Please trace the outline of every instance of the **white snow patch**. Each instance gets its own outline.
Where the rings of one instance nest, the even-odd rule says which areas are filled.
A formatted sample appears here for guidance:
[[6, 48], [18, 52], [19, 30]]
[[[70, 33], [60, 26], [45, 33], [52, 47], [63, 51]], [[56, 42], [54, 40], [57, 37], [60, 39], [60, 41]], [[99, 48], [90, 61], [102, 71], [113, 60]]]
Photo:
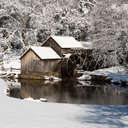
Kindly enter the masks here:
[[120, 83], [122, 81], [128, 82], [128, 73], [127, 68], [126, 68], [122, 66], [118, 66], [114, 67], [108, 68], [96, 70], [92, 72], [84, 72], [82, 76], [77, 79], [80, 80], [90, 80], [91, 78], [91, 76], [89, 75], [105, 76], [113, 80], [111, 81], [114, 82], [119, 82]]
[[93, 43], [92, 42], [88, 42], [80, 41], [80, 42], [84, 48], [85, 49], [92, 49], [93, 47]]
[[43, 98], [40, 98], [40, 101], [43, 102], [47, 102], [47, 99]]
[[21, 67], [21, 63], [19, 57], [11, 57], [9, 58], [8, 56], [4, 56], [3, 61], [3, 67], [1, 68], [3, 68], [0, 72], [0, 74], [5, 74], [3, 73], [9, 74], [13, 73], [16, 74], [20, 74]]
[[84, 74], [82, 76], [78, 77], [78, 80], [90, 80], [91, 78], [90, 74], [88, 72], [84, 72]]
[[121, 74], [126, 74], [127, 73], [127, 69], [125, 67], [121, 66], [114, 66], [116, 67], [106, 68], [97, 70], [91, 73], [95, 73], [99, 74], [97, 73], [101, 74], [99, 73], [106, 75], [107, 75], [111, 73], [112, 74], [118, 74], [116, 73]]
[[9, 59], [3, 62], [3, 65], [5, 69], [11, 69], [9, 68], [20, 69], [21, 67], [20, 60], [15, 58], [10, 58], [12, 59]]
[[107, 77], [112, 79], [112, 82], [117, 82], [121, 83], [119, 82], [124, 81], [128, 82], [128, 73], [126, 68], [122, 66], [116, 66], [118, 67], [114, 67], [103, 69], [102, 69], [92, 72], [92, 74], [98, 75], [102, 75], [107, 76]]
[[118, 5], [114, 4], [110, 7], [113, 9], [117, 9], [117, 6]]
[[57, 77], [53, 76], [44, 76], [44, 80], [55, 81], [61, 81], [61, 79]]
[[94, 105], [85, 105], [73, 104], [75, 105], [69, 104], [48, 103], [38, 102], [33, 102], [33, 99], [30, 98], [25, 100], [21, 100], [8, 97], [5, 95], [4, 90], [6, 90], [6, 83], [2, 80], [0, 80], [0, 99], [1, 103], [0, 108], [0, 127], [3, 128], [43, 128], [41, 127], [50, 128], [86, 128], [116, 128], [127, 128], [128, 126], [128, 121], [127, 123], [128, 117], [128, 106], [117, 106], [119, 105], [114, 106]]
[[29, 101], [40, 102], [40, 100], [36, 100], [30, 97], [26, 98], [23, 100]]
[[69, 54], [63, 54], [65, 58], [71, 58], [69, 57], [73, 54], [67, 53]]

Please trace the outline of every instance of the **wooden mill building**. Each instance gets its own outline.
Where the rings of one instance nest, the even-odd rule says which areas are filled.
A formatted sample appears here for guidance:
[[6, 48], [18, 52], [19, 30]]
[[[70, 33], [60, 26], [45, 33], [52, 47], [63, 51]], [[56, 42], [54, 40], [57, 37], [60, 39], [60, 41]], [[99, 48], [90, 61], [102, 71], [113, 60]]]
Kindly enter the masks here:
[[61, 74], [61, 58], [52, 48], [48, 47], [31, 47], [21, 56], [20, 60], [21, 58], [21, 73], [19, 77], [22, 78], [39, 79], [43, 79], [44, 75], [50, 76], [48, 75], [53, 75], [57, 77], [59, 77]]
[[57, 53], [62, 57], [63, 55], [71, 53], [71, 54], [75, 52], [76, 51], [80, 51], [78, 50], [85, 51], [88, 49], [91, 49], [90, 44], [91, 43], [84, 42], [80, 42], [75, 39], [75, 38], [67, 36], [51, 36], [41, 45], [44, 46], [50, 47], [56, 51], [56, 53]]
[[[45, 76], [50, 76], [52, 75], [57, 77], [61, 77], [66, 68], [67, 71], [67, 61], [70, 55], [71, 55], [76, 52], [82, 51], [84, 54], [89, 50], [91, 49], [90, 43], [84, 42], [80, 42], [76, 40], [74, 39], [76, 38], [65, 36], [50, 36], [42, 45], [41, 47], [30, 47], [21, 57], [21, 73], [19, 76], [20, 78], [41, 79]], [[68, 71], [70, 70], [68, 67]]]

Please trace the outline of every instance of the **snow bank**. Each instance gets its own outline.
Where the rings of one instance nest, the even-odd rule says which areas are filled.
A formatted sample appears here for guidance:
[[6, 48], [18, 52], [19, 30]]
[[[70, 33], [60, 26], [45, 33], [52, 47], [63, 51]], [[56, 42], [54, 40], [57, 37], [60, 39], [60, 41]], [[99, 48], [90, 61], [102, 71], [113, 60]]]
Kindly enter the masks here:
[[100, 74], [100, 73], [105, 75], [112, 74], [118, 74], [116, 73], [120, 74], [124, 74], [128, 73], [127, 68], [126, 68], [122, 66], [118, 66], [109, 68], [101, 69], [97, 70], [91, 73], [96, 74]]
[[90, 80], [91, 79], [90, 72], [87, 72], [85, 71], [82, 76], [78, 77], [78, 80]]
[[91, 75], [95, 75], [101, 77], [99, 76], [104, 76], [109, 79], [112, 79], [111, 82], [115, 82], [122, 83], [120, 82], [124, 81], [128, 83], [128, 71], [126, 67], [121, 66], [118, 66], [114, 67], [108, 68], [96, 70], [92, 72], [84, 72], [83, 75], [78, 78], [78, 80], [91, 80]]
[[0, 74], [4, 73], [9, 74], [13, 74], [11, 73], [16, 74], [20, 74], [21, 64], [19, 57], [14, 57], [8, 58], [6, 55], [3, 60], [3, 71], [0, 71]]
[[18, 59], [11, 58], [13, 59], [6, 61], [5, 60], [3, 65], [5, 69], [7, 69], [11, 68], [20, 69], [21, 67], [20, 60]]
[[3, 61], [1, 65], [0, 66], [0, 77], [3, 78], [13, 78], [11, 79], [15, 78], [18, 78], [18, 74], [20, 74], [21, 70], [21, 63], [19, 57], [11, 57], [9, 58], [6, 54], [3, 59]]
[[36, 100], [31, 97], [30, 97], [23, 99], [27, 101], [40, 102], [47, 102], [47, 99], [43, 98], [40, 98], [38, 101], [36, 98]]
[[125, 81], [128, 82], [128, 73], [127, 68], [126, 68], [122, 66], [117, 66], [119, 67], [114, 67], [103, 69], [102, 69], [92, 72], [92, 74], [96, 74], [97, 76], [97, 74], [102, 75], [104, 75], [113, 80], [112, 81], [112, 82], [116, 82], [121, 83], [121, 81]]

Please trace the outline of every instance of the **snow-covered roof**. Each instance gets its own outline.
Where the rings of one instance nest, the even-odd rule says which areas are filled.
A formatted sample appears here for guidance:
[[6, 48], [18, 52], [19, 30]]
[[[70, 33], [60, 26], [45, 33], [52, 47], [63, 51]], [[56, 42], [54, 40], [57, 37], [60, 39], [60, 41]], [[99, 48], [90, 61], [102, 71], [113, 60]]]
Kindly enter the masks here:
[[41, 47], [33, 46], [29, 48], [21, 57], [22, 58], [30, 49], [34, 51], [35, 53], [39, 58], [44, 60], [45, 59], [62, 59], [60, 57], [52, 48], [48, 47]]
[[85, 49], [92, 49], [92, 43], [90, 42], [85, 42], [77, 41], [74, 37], [66, 36], [51, 36], [51, 38], [55, 40], [61, 48], [72, 48], [76, 49], [74, 48]]
[[58, 43], [61, 48], [83, 48], [83, 45], [79, 42], [76, 40], [75, 39], [75, 38], [67, 36], [51, 36], [51, 38], [52, 38]]
[[84, 49], [93, 49], [93, 43], [92, 42], [88, 42], [80, 41], [80, 42]]

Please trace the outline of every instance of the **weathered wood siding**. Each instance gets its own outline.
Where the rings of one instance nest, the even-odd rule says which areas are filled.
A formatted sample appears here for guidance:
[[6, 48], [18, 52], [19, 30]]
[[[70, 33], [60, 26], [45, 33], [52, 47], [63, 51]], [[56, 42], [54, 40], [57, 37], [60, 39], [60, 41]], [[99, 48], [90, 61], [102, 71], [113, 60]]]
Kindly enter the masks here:
[[61, 47], [57, 44], [56, 40], [55, 42], [52, 38], [50, 38], [41, 46], [46, 46], [50, 47], [54, 50], [55, 50], [58, 55], [62, 56], [61, 51]]
[[70, 48], [62, 48], [61, 51], [62, 54], [74, 53], [74, 50]]
[[61, 64], [60, 60], [39, 60], [41, 59], [37, 56], [35, 54], [32, 50], [28, 50], [30, 51], [21, 59], [21, 74], [27, 74], [36, 73], [41, 74], [49, 72], [56, 72], [60, 73], [61, 71]]

